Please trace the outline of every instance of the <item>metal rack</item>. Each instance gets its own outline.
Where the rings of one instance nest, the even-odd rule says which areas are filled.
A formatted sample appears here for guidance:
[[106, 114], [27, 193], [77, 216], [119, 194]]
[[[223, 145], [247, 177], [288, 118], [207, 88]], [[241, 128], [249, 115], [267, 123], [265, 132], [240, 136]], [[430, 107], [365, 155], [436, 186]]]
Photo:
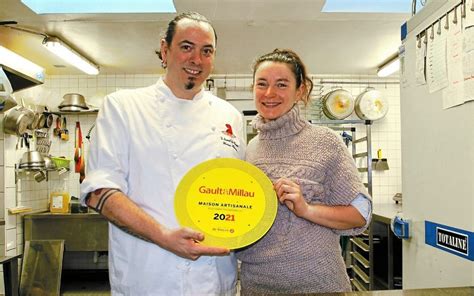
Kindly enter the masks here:
[[[373, 290], [373, 239], [370, 225], [369, 228], [360, 235], [351, 238], [351, 253], [350, 251], [351, 259], [351, 282], [354, 289], [360, 291]], [[366, 164], [362, 167], [358, 167], [359, 172], [367, 174], [367, 182], [363, 184], [365, 185], [370, 196], [372, 193], [372, 164], [371, 141], [371, 121], [364, 121], [366, 133], [364, 137], [356, 138], [355, 128], [352, 134], [353, 135], [352, 148], [352, 155], [355, 161], [361, 158], [366, 158]], [[365, 146], [365, 149], [361, 148], [359, 151], [358, 146]]]
[[[371, 126], [373, 122], [369, 120], [311, 120], [310, 123], [317, 125], [323, 125], [328, 127], [336, 131], [346, 131], [350, 132], [352, 137], [352, 141], [351, 150], [354, 161], [361, 158], [366, 158], [366, 164], [362, 167], [358, 167], [358, 171], [362, 173], [367, 173], [367, 182], [364, 183], [364, 185], [367, 189], [369, 194], [372, 195], [372, 163], [371, 140]], [[361, 125], [365, 126], [365, 136], [363, 137], [357, 138], [357, 126]], [[358, 145], [365, 143], [365, 151], [359, 153]]]
[[[367, 175], [364, 185], [367, 189], [368, 193], [372, 196], [372, 168], [371, 129], [372, 121], [366, 120], [321, 120], [313, 121], [312, 119], [311, 124], [323, 125], [327, 126], [336, 131], [350, 132], [352, 139], [351, 150], [352, 156], [357, 165], [359, 159], [366, 159], [362, 166], [358, 167], [358, 171]], [[370, 225], [369, 228], [360, 235], [356, 236], [350, 238], [350, 269], [349, 273], [352, 286], [355, 291], [366, 291], [373, 290], [374, 285], [373, 264], [373, 239]], [[364, 136], [358, 138], [357, 130], [359, 126], [364, 126], [365, 133]]]

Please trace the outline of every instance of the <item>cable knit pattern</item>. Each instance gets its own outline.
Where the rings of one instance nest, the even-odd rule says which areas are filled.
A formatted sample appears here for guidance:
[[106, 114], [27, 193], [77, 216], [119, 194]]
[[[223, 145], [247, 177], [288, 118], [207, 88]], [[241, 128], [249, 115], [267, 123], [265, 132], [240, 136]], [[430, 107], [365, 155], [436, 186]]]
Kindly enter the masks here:
[[[339, 243], [339, 234], [356, 235], [366, 229], [370, 221], [362, 228], [341, 231], [327, 228], [297, 217], [285, 206], [279, 204], [277, 216], [269, 232], [260, 240], [254, 244], [237, 252], [237, 256], [241, 261], [241, 279], [242, 295], [289, 293], [339, 292], [351, 290]], [[273, 182], [282, 177], [290, 178], [298, 181], [302, 189], [303, 195], [307, 202], [312, 204], [347, 205], [360, 193], [369, 196], [359, 177], [358, 172], [351, 156], [338, 135], [328, 128], [311, 125], [300, 117], [299, 110], [296, 105], [288, 113], [273, 121], [265, 122], [259, 114], [253, 122], [259, 132], [258, 136], [251, 140], [247, 148], [246, 159], [264, 171]]]

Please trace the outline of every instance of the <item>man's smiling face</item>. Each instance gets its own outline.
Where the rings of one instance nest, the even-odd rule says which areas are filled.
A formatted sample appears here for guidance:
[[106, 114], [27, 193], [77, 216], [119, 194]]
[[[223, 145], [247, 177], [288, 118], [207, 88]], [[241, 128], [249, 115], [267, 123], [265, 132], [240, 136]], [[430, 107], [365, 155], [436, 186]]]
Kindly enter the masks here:
[[188, 19], [182, 19], [177, 23], [176, 30], [171, 43], [167, 45], [166, 41], [162, 40], [161, 49], [162, 55], [167, 66], [164, 80], [176, 96], [181, 98], [190, 99], [201, 90], [202, 84], [208, 77], [212, 70], [214, 65], [215, 49], [215, 39], [214, 32], [211, 26], [206, 23]]

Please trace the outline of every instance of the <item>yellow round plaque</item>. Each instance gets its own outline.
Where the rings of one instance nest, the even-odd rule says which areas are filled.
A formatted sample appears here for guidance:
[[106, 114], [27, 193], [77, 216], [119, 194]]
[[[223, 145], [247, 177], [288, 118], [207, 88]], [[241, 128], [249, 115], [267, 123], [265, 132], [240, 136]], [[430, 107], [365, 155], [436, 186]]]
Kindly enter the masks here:
[[238, 159], [226, 158], [219, 158], [206, 161], [195, 166], [183, 177], [176, 190], [174, 206], [178, 221], [180, 225], [190, 227], [204, 233], [205, 239], [200, 243], [210, 246], [218, 246], [235, 249], [249, 245], [260, 239], [270, 228], [276, 216], [278, 203], [272, 182], [268, 178], [260, 169], [249, 163]]

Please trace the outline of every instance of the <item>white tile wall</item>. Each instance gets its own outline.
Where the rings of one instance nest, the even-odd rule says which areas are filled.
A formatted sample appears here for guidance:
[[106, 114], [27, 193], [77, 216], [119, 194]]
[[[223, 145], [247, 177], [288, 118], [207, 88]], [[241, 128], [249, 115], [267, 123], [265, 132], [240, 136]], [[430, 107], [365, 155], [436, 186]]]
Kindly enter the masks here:
[[[18, 204], [29, 206], [36, 210], [47, 209], [49, 193], [53, 190], [64, 187], [74, 196], [79, 196], [79, 175], [74, 172], [74, 163], [71, 162], [71, 171], [60, 176], [55, 172], [49, 173], [49, 182], [36, 183], [31, 174], [21, 173], [17, 184], [18, 196], [16, 201], [15, 180], [15, 165], [27, 148], [16, 148], [17, 136], [3, 135], [3, 127], [0, 132], [0, 192], [4, 192], [4, 205], [0, 212], [4, 214], [6, 222], [2, 237], [5, 241], [14, 241], [15, 248], [10, 245], [6, 251], [5, 242], [0, 245], [0, 249], [5, 250], [5, 254], [14, 254], [22, 252], [23, 244], [22, 237], [23, 233], [21, 216], [8, 214], [7, 208], [12, 207]], [[388, 159], [390, 171], [374, 172], [373, 185], [373, 200], [378, 203], [390, 202], [393, 195], [401, 190], [400, 116], [399, 84], [391, 84], [394, 79], [384, 79], [368, 76], [333, 76], [314, 76], [313, 80], [317, 83], [322, 79], [329, 81], [343, 81], [352, 83], [340, 85], [356, 96], [364, 90], [366, 86], [370, 85], [383, 92], [390, 102], [390, 110], [386, 117], [374, 123], [372, 129], [372, 141], [373, 157], [376, 158], [376, 149], [382, 149], [384, 158]], [[49, 110], [56, 110], [62, 100], [62, 96], [67, 93], [79, 93], [85, 95], [87, 103], [93, 107], [99, 107], [103, 98], [106, 94], [120, 89], [142, 87], [155, 83], [159, 76], [155, 75], [125, 74], [108, 74], [93, 77], [84, 75], [70, 75], [48, 76], [44, 85], [15, 93], [16, 99], [23, 99], [27, 105], [39, 104], [47, 106]], [[214, 77], [216, 87], [227, 87], [226, 99], [240, 110], [254, 109], [250, 87], [252, 83], [251, 75], [227, 75]], [[95, 113], [87, 115], [67, 115], [67, 126], [70, 136], [69, 142], [62, 141], [52, 136], [52, 127], [49, 131], [52, 142], [50, 153], [55, 156], [64, 156], [73, 160], [74, 146], [74, 130], [76, 121], [80, 122], [87, 155], [88, 141], [84, 138], [96, 119]], [[326, 91], [335, 85], [323, 84], [322, 92]], [[389, 82], [386, 84], [371, 84], [371, 83]]]
[[[374, 122], [372, 126], [372, 158], [377, 158], [377, 149], [382, 149], [383, 158], [387, 158], [390, 169], [387, 171], [373, 171], [373, 199], [375, 203], [389, 203], [393, 202], [392, 198], [396, 193], [401, 192], [401, 154], [400, 121], [400, 100], [398, 80], [387, 78], [380, 78], [372, 76], [365, 76], [361, 75], [355, 76], [329, 75], [315, 75], [312, 77], [315, 85], [312, 102], [303, 110], [308, 120], [313, 119], [325, 119], [320, 116], [324, 116], [320, 110], [321, 105], [318, 94], [324, 94], [336, 87], [341, 87], [349, 91], [355, 98], [368, 87], [372, 87], [382, 92], [389, 102], [389, 111], [386, 117]], [[225, 98], [239, 110], [255, 110], [252, 98], [252, 92], [249, 90], [246, 91], [241, 88], [250, 88], [252, 82], [251, 78], [243, 76], [234, 76], [229, 75], [224, 77], [220, 76], [214, 78], [216, 86], [228, 86]], [[357, 127], [358, 138], [365, 135], [365, 127]], [[363, 144], [358, 144], [357, 148], [358, 152], [364, 152]], [[358, 119], [358, 117], [354, 114], [346, 119]], [[336, 81], [340, 83], [320, 83], [323, 81]], [[359, 159], [359, 161], [367, 162], [367, 159]], [[364, 173], [360, 176], [366, 179]]]
[[6, 241], [5, 239], [6, 249], [7, 251], [11, 250], [16, 249], [17, 245], [16, 228], [12, 228], [14, 229], [7, 229], [6, 232]]
[[[341, 81], [345, 84], [333, 84], [323, 83], [321, 93], [325, 93], [333, 87], [340, 86], [350, 91], [355, 97], [369, 86], [374, 87], [385, 95], [389, 99], [390, 107], [388, 115], [384, 118], [374, 123], [372, 127], [372, 146], [373, 155], [375, 159], [377, 149], [382, 149], [384, 158], [388, 159], [390, 170], [386, 171], [374, 171], [373, 186], [373, 197], [375, 202], [390, 202], [393, 195], [401, 190], [400, 118], [399, 85], [394, 83], [395, 79], [383, 79], [371, 76], [343, 76], [339, 75], [323, 76], [313, 76], [314, 84], [321, 84], [321, 78], [325, 81]], [[89, 104], [100, 106], [102, 98], [108, 93], [124, 88], [130, 88], [146, 86], [155, 82], [160, 77], [156, 75], [146, 75], [110, 74], [93, 77], [82, 75], [71, 75], [49, 76], [43, 86], [34, 88], [29, 91], [20, 92], [15, 97], [24, 99], [27, 104], [42, 102], [51, 110], [56, 110], [61, 101], [64, 94], [71, 92], [75, 92], [83, 94]], [[24, 190], [28, 191], [33, 197], [27, 195], [21, 199], [25, 202], [32, 202], [35, 208], [46, 207], [48, 191], [66, 186], [71, 195], [78, 196], [79, 192], [78, 174], [73, 171], [61, 176], [51, 172], [49, 186], [45, 188], [30, 180]], [[216, 86], [226, 86], [228, 90], [226, 94], [227, 100], [240, 110], [253, 109], [252, 94], [250, 90], [252, 80], [250, 76], [240, 75], [226, 75], [225, 78], [216, 76], [214, 78]], [[95, 115], [67, 115], [67, 126], [71, 139], [67, 142], [61, 141], [51, 136], [52, 144], [50, 154], [57, 156], [64, 156], [73, 160], [74, 144], [74, 129], [76, 120], [80, 122], [85, 146], [89, 143], [84, 136], [95, 121]], [[19, 159], [24, 151], [15, 151], [16, 137], [6, 135], [5, 144], [6, 169], [10, 168], [5, 177], [7, 186], [12, 186], [13, 179], [11, 173], [15, 160]], [[354, 114], [350, 118], [357, 119]], [[72, 162], [71, 169], [75, 168]], [[317, 105], [316, 100], [312, 105]], [[48, 100], [43, 99], [47, 96]]]

